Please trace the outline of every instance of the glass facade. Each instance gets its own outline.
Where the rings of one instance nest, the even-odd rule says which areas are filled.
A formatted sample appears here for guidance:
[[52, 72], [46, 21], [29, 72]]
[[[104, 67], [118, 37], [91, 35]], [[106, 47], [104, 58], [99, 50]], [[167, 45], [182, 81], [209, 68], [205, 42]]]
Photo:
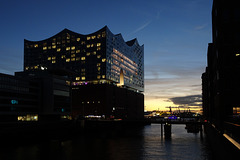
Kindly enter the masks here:
[[42, 41], [34, 41], [24, 40], [24, 71], [59, 69], [66, 69], [74, 73], [73, 80], [73, 85], [77, 86], [78, 85], [96, 84], [103, 83], [120, 84], [120, 73], [122, 73], [124, 84], [124, 86], [141, 92], [144, 91], [144, 64], [143, 60], [144, 54], [144, 47], [139, 45], [136, 39], [126, 42], [125, 42], [120, 34], [114, 35], [106, 26], [92, 34], [85, 35], [79, 34], [66, 29], [62, 31], [54, 36]]
[[136, 89], [139, 91], [144, 91], [144, 47], [139, 45], [137, 39], [133, 39], [132, 41], [125, 42], [121, 34], [113, 35], [108, 29], [107, 32], [107, 37], [106, 64], [106, 78], [115, 82], [120, 83], [120, 74], [122, 71], [124, 80], [124, 86], [130, 87], [131, 88]]

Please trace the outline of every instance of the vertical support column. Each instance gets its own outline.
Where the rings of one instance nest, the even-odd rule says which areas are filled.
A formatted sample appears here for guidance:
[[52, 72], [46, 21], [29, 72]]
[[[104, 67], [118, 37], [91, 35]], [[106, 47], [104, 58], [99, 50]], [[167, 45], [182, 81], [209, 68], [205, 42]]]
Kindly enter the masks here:
[[161, 123], [161, 137], [163, 137], [163, 123]]
[[164, 132], [165, 138], [170, 139], [171, 137], [171, 124], [167, 123], [164, 125]]

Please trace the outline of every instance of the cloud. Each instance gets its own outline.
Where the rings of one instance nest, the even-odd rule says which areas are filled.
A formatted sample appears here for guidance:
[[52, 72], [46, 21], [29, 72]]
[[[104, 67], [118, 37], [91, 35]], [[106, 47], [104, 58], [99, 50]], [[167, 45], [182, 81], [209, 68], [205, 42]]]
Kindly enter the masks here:
[[191, 96], [177, 97], [170, 98], [170, 99], [174, 104], [179, 105], [185, 105], [192, 106], [196, 107], [197, 106], [201, 107], [202, 105], [202, 95], [189, 95]]
[[205, 24], [201, 25], [195, 26], [194, 30], [201, 30], [207, 27], [207, 24]]
[[142, 30], [148, 26], [152, 21], [151, 20], [147, 22], [142, 25], [136, 29], [132, 32], [129, 34], [134, 34]]

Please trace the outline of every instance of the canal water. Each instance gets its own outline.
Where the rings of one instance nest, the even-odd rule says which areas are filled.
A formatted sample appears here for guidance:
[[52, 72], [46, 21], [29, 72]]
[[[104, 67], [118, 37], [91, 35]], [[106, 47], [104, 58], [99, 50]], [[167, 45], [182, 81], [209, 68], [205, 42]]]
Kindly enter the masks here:
[[171, 139], [166, 139], [160, 135], [161, 124], [153, 124], [151, 125], [147, 125], [143, 127], [131, 127], [123, 129], [105, 130], [96, 130], [92, 129], [84, 133], [86, 134], [81, 134], [65, 139], [46, 139], [39, 141], [26, 142], [22, 141], [15, 145], [13, 141], [9, 144], [1, 145], [0, 156], [0, 160], [33, 160], [37, 159], [68, 160], [89, 160], [93, 159], [106, 160], [212, 160], [211, 155], [211, 151], [207, 142], [205, 135], [187, 133], [184, 125], [172, 125], [172, 135]]

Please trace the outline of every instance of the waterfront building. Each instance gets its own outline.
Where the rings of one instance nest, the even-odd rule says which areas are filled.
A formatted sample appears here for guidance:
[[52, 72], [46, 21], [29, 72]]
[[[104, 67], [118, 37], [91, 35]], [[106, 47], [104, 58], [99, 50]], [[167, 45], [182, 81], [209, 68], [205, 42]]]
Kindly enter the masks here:
[[[72, 79], [73, 99], [72, 98], [73, 115], [80, 115], [84, 116], [93, 115], [100, 116], [108, 118], [113, 117], [135, 119], [143, 118], [144, 107], [143, 96], [142, 92], [144, 91], [144, 45], [140, 46], [137, 39], [125, 42], [121, 34], [113, 34], [106, 26], [101, 29], [93, 33], [85, 35], [81, 34], [65, 29], [57, 34], [47, 39], [40, 41], [34, 41], [24, 40], [24, 72], [32, 72], [58, 69], [67, 70], [73, 74], [68, 76]], [[129, 97], [132, 97], [136, 103], [134, 104]]]
[[59, 120], [62, 118], [69, 118], [71, 111], [71, 94], [70, 81], [64, 77], [56, 75], [51, 74], [47, 72], [33, 72], [35, 73], [27, 72], [16, 72], [14, 77], [13, 75], [0, 74], [0, 121], [10, 122], [23, 121], [38, 121]]
[[36, 81], [32, 81], [28, 78], [23, 78], [5, 74], [0, 73], [0, 120], [1, 122], [16, 121], [21, 119], [38, 120], [37, 113], [38, 115], [39, 107], [40, 84]]
[[203, 107], [205, 118], [212, 122], [220, 130], [226, 130], [232, 134], [236, 134], [237, 129], [232, 129], [236, 127], [230, 123], [240, 123], [240, 101], [239, 97], [240, 89], [240, 32], [239, 28], [240, 26], [240, 8], [238, 5], [237, 1], [231, 0], [213, 0], [212, 17], [212, 43], [209, 43], [208, 48], [208, 55], [207, 53], [208, 61], [206, 71], [202, 76], [203, 92]]
[[57, 70], [59, 71], [52, 71], [48, 70], [50, 71], [45, 71], [23, 72], [15, 72], [16, 77], [23, 77], [21, 78], [27, 77], [33, 81], [37, 82], [40, 84], [38, 90], [40, 90], [39, 95], [39, 99], [38, 103], [39, 107], [38, 110], [39, 120], [47, 121], [48, 120], [58, 120], [61, 118], [68, 118], [70, 115], [72, 110], [71, 109], [71, 90], [70, 83], [71, 83], [70, 79], [66, 77], [64, 72]]
[[93, 33], [86, 35], [79, 34], [66, 29], [47, 39], [40, 41], [34, 41], [24, 40], [24, 71], [42, 70], [46, 70], [50, 68], [62, 68], [70, 70], [76, 74], [73, 78], [73, 85], [80, 85], [88, 83], [107, 83], [123, 85], [126, 87], [143, 92], [144, 88], [144, 66], [143, 61], [144, 57], [143, 52], [144, 52], [143, 47], [139, 45], [137, 39], [125, 42], [121, 34], [114, 35], [105, 25], [105, 27]]

